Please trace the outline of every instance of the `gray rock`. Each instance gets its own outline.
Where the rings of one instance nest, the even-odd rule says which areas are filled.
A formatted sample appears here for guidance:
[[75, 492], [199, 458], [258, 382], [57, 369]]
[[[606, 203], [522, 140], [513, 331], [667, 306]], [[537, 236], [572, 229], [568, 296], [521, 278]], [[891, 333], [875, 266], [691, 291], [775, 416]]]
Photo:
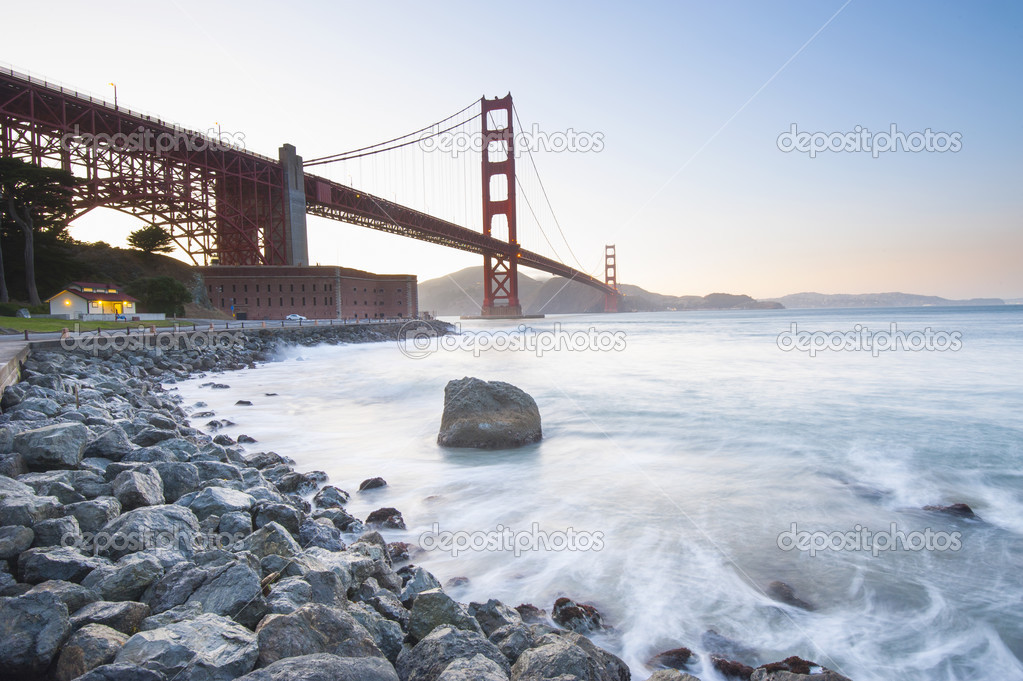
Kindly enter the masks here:
[[259, 665], [265, 666], [284, 658], [321, 653], [327, 653], [345, 657], [384, 657], [369, 633], [354, 617], [342, 609], [312, 603], [303, 606], [293, 613], [268, 615], [259, 625], [256, 631], [259, 645]]
[[388, 485], [382, 477], [374, 477], [362, 481], [359, 487], [359, 491], [361, 492], [384, 487]]
[[148, 553], [140, 552], [123, 556], [116, 564], [98, 567], [82, 580], [82, 585], [98, 592], [103, 599], [111, 601], [139, 601], [148, 587], [164, 575], [163, 563], [156, 557]]
[[139, 628], [140, 631], [147, 631], [164, 627], [174, 623], [194, 619], [203, 613], [201, 604], [197, 603], [188, 603], [176, 606], [160, 613], [151, 615], [142, 621]]
[[157, 470], [163, 483], [164, 496], [168, 503], [173, 503], [185, 495], [199, 490], [200, 482], [198, 469], [194, 464], [186, 462], [159, 462], [152, 465]]
[[32, 410], [43, 414], [47, 417], [51, 418], [57, 415], [61, 410], [61, 406], [55, 401], [51, 399], [40, 397], [29, 397], [20, 402], [14, 410], [15, 411], [26, 409]]
[[243, 511], [236, 511], [227, 513], [220, 517], [219, 526], [219, 531], [224, 534], [233, 535], [240, 534], [244, 536], [249, 534], [253, 531], [253, 527], [251, 515], [247, 512]]
[[418, 594], [424, 591], [441, 588], [441, 584], [433, 575], [423, 568], [418, 566], [411, 569], [411, 576], [404, 586], [399, 597], [403, 603], [410, 605]]
[[138, 469], [131, 471], [123, 471], [111, 482], [114, 495], [122, 505], [123, 510], [128, 511], [141, 507], [161, 505], [165, 503], [162, 480], [155, 469]]
[[255, 635], [247, 629], [225, 617], [212, 614], [204, 614], [194, 619], [171, 624], [163, 628], [140, 632], [129, 638], [116, 657], [116, 662], [135, 664], [161, 673], [178, 681], [228, 681], [251, 671], [257, 661], [258, 651]]
[[121, 504], [115, 497], [99, 497], [98, 498], [69, 505], [66, 510], [68, 514], [76, 518], [83, 533], [94, 533], [99, 531], [109, 522], [121, 514]]
[[391, 663], [395, 663], [402, 649], [402, 643], [405, 635], [398, 622], [386, 619], [372, 608], [363, 603], [354, 603], [349, 606], [348, 611], [369, 633], [380, 650]]
[[131, 635], [138, 631], [142, 622], [150, 613], [150, 607], [144, 603], [129, 601], [114, 602], [102, 600], [87, 604], [71, 616], [71, 625], [76, 628], [93, 623], [105, 625], [126, 634]]
[[42, 520], [63, 516], [63, 506], [56, 497], [36, 496], [33, 489], [21, 483], [5, 477], [0, 477], [0, 526], [13, 525], [20, 525], [29, 527]]
[[191, 596], [210, 576], [210, 572], [191, 562], [183, 562], [169, 568], [161, 579], [155, 582], [145, 593], [142, 598], [150, 606], [152, 613], [159, 613], [186, 603]]
[[29, 527], [17, 525], [8, 526], [0, 527], [0, 561], [15, 558], [22, 552], [31, 547], [34, 539], [34, 531]]
[[34, 593], [0, 601], [0, 667], [10, 679], [40, 679], [45, 677], [46, 671], [71, 632], [67, 608], [56, 596], [50, 593]]
[[299, 535], [303, 517], [303, 513], [291, 506], [280, 503], [264, 503], [257, 504], [253, 509], [254, 513], [254, 526], [259, 529], [271, 522], [277, 522], [287, 530], [293, 536]]
[[102, 528], [101, 533], [110, 540], [109, 544], [100, 548], [100, 553], [115, 560], [135, 551], [156, 547], [176, 552], [186, 558], [194, 554], [194, 549], [199, 528], [198, 521], [190, 509], [175, 504], [157, 506], [142, 507], [120, 515]]
[[82, 538], [80, 527], [77, 519], [71, 516], [48, 519], [34, 524], [32, 529], [34, 536], [33, 547], [76, 546], [80, 545]]
[[[0, 455], [0, 475], [13, 478], [28, 472], [28, 469], [23, 457], [17, 453], [5, 453]], [[0, 439], [7, 438], [9, 445], [0, 444], [0, 451], [7, 449], [13, 444], [13, 432], [6, 428], [0, 430]]]
[[445, 388], [444, 408], [437, 444], [448, 447], [466, 447], [486, 449], [500, 449], [516, 447], [539, 441], [542, 437], [541, 421], [539, 411], [533, 398], [520, 389], [508, 383], [497, 381], [488, 382], [475, 378], [466, 378], [450, 381]]
[[84, 449], [91, 434], [87, 427], [79, 423], [60, 423], [22, 432], [15, 436], [13, 445], [15, 450], [21, 454], [30, 470], [43, 471], [54, 469], [76, 468], [81, 460]]
[[203, 488], [187, 505], [200, 521], [210, 515], [224, 516], [224, 514], [237, 511], [248, 512], [254, 504], [254, 498], [247, 493], [223, 487], [214, 487]]
[[342, 551], [346, 548], [341, 536], [341, 532], [335, 527], [331, 521], [325, 518], [318, 519], [308, 519], [302, 523], [298, 533], [299, 540], [302, 546], [306, 547], [315, 546], [332, 551]]
[[100, 596], [94, 590], [75, 583], [59, 580], [50, 580], [33, 586], [27, 593], [29, 594], [48, 593], [53, 595], [66, 605], [69, 613], [74, 613], [87, 604], [100, 600]]
[[313, 499], [314, 505], [319, 508], [338, 508], [342, 507], [348, 503], [350, 496], [347, 492], [331, 485], [326, 485], [317, 492]]
[[313, 654], [282, 659], [268, 666], [241, 677], [236, 681], [399, 681], [399, 677], [392, 666], [382, 658], [368, 657], [358, 658], [344, 657], [328, 654]]
[[74, 633], [62, 648], [57, 661], [56, 674], [57, 681], [70, 681], [101, 665], [107, 664], [113, 661], [118, 651], [128, 639], [126, 635], [102, 624], [88, 624]]
[[29, 549], [21, 553], [18, 560], [18, 567], [22, 582], [36, 584], [50, 580], [61, 580], [79, 583], [94, 569], [106, 563], [102, 558], [84, 555], [71, 547], [54, 548], [53, 547]]
[[482, 633], [482, 629], [476, 620], [470, 615], [465, 607], [452, 599], [440, 589], [431, 589], [420, 593], [416, 596], [411, 611], [408, 628], [410, 636], [416, 640], [422, 640], [438, 626], [450, 626], [463, 630]]
[[469, 613], [474, 617], [481, 627], [485, 635], [489, 637], [497, 630], [506, 626], [523, 624], [522, 618], [517, 611], [495, 599], [491, 599], [482, 604], [474, 602], [469, 604]]
[[448, 665], [437, 679], [437, 681], [509, 681], [508, 674], [499, 665], [482, 655], [476, 654], [471, 658], [455, 660]]
[[131, 438], [133, 442], [141, 447], [147, 447], [155, 445], [165, 440], [175, 438], [177, 434], [174, 431], [161, 429], [149, 426], [142, 429], [133, 437]]
[[396, 667], [402, 681], [435, 681], [455, 659], [470, 659], [479, 654], [494, 662], [507, 676], [510, 672], [509, 664], [501, 652], [480, 634], [475, 632], [459, 630], [449, 626], [443, 626], [435, 629], [425, 638], [417, 643], [413, 648], [404, 648], [399, 656]]
[[512, 665], [524, 651], [534, 645], [535, 639], [529, 626], [522, 624], [510, 624], [493, 631], [488, 639], [499, 648]]
[[524, 651], [518, 658], [511, 670], [511, 676], [514, 681], [544, 681], [563, 675], [585, 681], [628, 681], [631, 677], [630, 671], [623, 661], [611, 654], [597, 647], [583, 636], [569, 632], [562, 635], [548, 634], [540, 638], [535, 646]]
[[122, 460], [127, 454], [131, 453], [134, 447], [121, 427], [113, 425], [91, 440], [86, 446], [83, 452], [84, 457], [100, 457], [116, 461]]
[[239, 542], [235, 547], [235, 551], [248, 551], [261, 559], [271, 555], [278, 555], [288, 559], [297, 555], [302, 551], [301, 547], [287, 531], [282, 526], [275, 522], [270, 522]]
[[205, 612], [229, 617], [246, 626], [255, 627], [266, 611], [266, 604], [262, 594], [260, 575], [246, 564], [237, 563], [218, 570], [190, 596], [186, 602], [200, 604]]

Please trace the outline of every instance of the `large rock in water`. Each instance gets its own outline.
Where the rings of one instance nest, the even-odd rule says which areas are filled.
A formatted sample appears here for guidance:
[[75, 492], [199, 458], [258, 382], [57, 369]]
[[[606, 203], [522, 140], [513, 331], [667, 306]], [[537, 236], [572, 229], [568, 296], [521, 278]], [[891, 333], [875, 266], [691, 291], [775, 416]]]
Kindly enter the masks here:
[[542, 437], [540, 413], [533, 398], [520, 389], [508, 383], [497, 381], [488, 382], [474, 377], [466, 377], [459, 380], [452, 380], [445, 387], [444, 410], [438, 440], [440, 446], [497, 449], [516, 447], [539, 441]]

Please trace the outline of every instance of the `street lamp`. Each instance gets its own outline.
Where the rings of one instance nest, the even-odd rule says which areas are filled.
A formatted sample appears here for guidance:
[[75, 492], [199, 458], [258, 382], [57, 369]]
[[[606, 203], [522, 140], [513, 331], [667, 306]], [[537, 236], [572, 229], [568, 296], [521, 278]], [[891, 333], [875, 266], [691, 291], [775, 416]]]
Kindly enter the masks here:
[[115, 83], [111, 82], [107, 84], [111, 86], [112, 86], [114, 90], [114, 103], [115, 109], [118, 108], [117, 99], [117, 87]]

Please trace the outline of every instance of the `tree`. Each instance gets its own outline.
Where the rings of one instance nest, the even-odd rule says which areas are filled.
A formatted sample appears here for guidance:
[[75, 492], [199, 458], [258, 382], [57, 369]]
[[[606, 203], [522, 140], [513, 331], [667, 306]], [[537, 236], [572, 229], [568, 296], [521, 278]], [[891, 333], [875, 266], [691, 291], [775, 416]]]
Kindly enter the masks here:
[[174, 242], [172, 236], [166, 230], [159, 226], [154, 224], [131, 232], [127, 239], [129, 245], [147, 254], [158, 253], [168, 253], [174, 251]]
[[[0, 214], [9, 219], [22, 232], [24, 243], [25, 278], [28, 300], [31, 305], [41, 304], [36, 284], [35, 267], [35, 243], [36, 229], [56, 237], [66, 233], [67, 224], [73, 214], [73, 191], [76, 181], [70, 172], [59, 169], [42, 167], [15, 158], [1, 158], [0, 163]], [[0, 290], [0, 296], [6, 301], [7, 289], [5, 281]], [[0, 278], [4, 274], [0, 264]]]
[[171, 277], [158, 277], [137, 279], [127, 286], [127, 293], [139, 299], [148, 312], [162, 312], [169, 315], [179, 315], [184, 314], [184, 304], [192, 302], [192, 294], [182, 283]]

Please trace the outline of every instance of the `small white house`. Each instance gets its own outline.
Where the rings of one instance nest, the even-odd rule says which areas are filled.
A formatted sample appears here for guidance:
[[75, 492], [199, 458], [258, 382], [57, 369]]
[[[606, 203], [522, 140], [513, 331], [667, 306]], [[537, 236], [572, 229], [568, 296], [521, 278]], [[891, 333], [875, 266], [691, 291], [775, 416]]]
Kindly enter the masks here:
[[95, 315], [124, 316], [130, 319], [132, 315], [136, 315], [136, 307], [137, 299], [121, 291], [113, 285], [84, 282], [72, 282], [63, 291], [48, 299], [51, 315], [68, 315], [70, 319], [88, 319]]

